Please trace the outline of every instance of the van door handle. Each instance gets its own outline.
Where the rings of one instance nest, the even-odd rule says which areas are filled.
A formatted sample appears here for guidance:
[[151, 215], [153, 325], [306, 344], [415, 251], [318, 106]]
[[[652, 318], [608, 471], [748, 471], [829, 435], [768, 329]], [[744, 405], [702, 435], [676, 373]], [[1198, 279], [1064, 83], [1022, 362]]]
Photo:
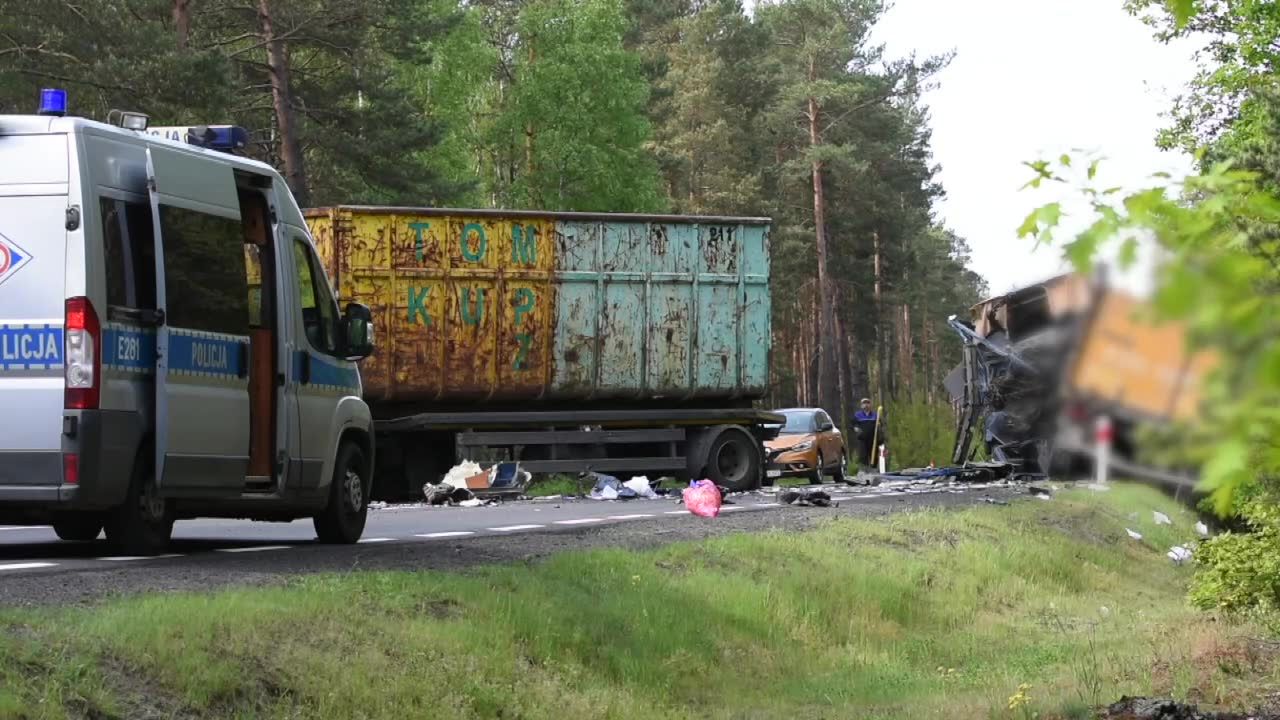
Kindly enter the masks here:
[[312, 359], [309, 352], [301, 351], [301, 364], [299, 382], [303, 384], [309, 384], [311, 380], [311, 373]]
[[237, 376], [240, 378], [246, 378], [249, 373], [249, 347], [248, 343], [238, 343], [238, 369]]

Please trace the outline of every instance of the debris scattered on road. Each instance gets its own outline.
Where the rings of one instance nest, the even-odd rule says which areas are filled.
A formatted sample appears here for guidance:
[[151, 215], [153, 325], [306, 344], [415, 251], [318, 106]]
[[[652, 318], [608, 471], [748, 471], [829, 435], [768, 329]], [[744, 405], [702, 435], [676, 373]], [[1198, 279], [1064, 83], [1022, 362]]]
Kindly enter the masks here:
[[588, 496], [591, 500], [617, 500], [621, 495], [623, 485], [616, 477], [600, 473], [588, 472], [579, 474], [580, 478], [595, 479], [594, 485]]
[[1153, 511], [1154, 522], [1158, 525], [1171, 525], [1172, 523], [1170, 518], [1162, 512], [1157, 511]]
[[779, 496], [779, 500], [787, 505], [796, 504], [803, 506], [828, 507], [832, 506], [832, 498], [830, 494], [821, 490], [792, 489], [782, 492]]
[[[529, 472], [521, 470], [518, 463], [506, 462], [497, 463], [485, 470], [477, 462], [467, 460], [454, 466], [435, 487], [446, 485], [460, 490], [464, 489], [479, 497], [510, 496], [518, 496], [527, 485], [532, 476]], [[423, 490], [430, 504], [431, 494], [427, 489], [433, 485], [426, 485]], [[462, 502], [457, 498], [453, 498], [456, 502]]]
[[456, 465], [449, 470], [439, 484], [445, 484], [455, 488], [467, 488], [467, 479], [483, 473], [483, 469], [478, 463], [469, 460]]
[[379, 510], [384, 509], [389, 505], [384, 501], [372, 501], [368, 503], [368, 510]]
[[1128, 528], [1125, 528], [1126, 532], [1130, 538], [1135, 539], [1133, 540], [1141, 541], [1143, 538], [1142, 534], [1139, 533]]
[[656, 499], [658, 495], [651, 486], [648, 478], [644, 476], [635, 476], [625, 483], [624, 487], [633, 491], [639, 497], [649, 499]]
[[492, 504], [496, 504], [496, 502], [492, 500], [485, 501], [478, 498], [470, 498], [472, 499], [465, 500], [458, 503], [459, 507], [479, 507]]
[[1166, 555], [1177, 565], [1181, 565], [1192, 559], [1193, 555], [1192, 550], [1184, 546], [1174, 546]]
[[1000, 500], [993, 498], [988, 497], [984, 497], [983, 502], [994, 505], [1005, 506], [1010, 504], [1006, 501]]
[[1195, 530], [1202, 538], [1206, 538], [1210, 537], [1210, 533], [1209, 529], [1205, 523], [1198, 521], [1195, 525]]
[[474, 493], [464, 487], [457, 487], [445, 481], [438, 484], [428, 484], [424, 486], [424, 495], [427, 504], [433, 506], [446, 505], [458, 505], [475, 498]]
[[684, 504], [691, 513], [703, 517], [713, 518], [719, 515], [723, 499], [722, 493], [712, 481], [704, 479], [692, 482], [688, 488], [684, 489], [682, 496]]
[[955, 483], [976, 483], [997, 481], [1011, 478], [1013, 474], [1013, 467], [1010, 463], [994, 462], [973, 462], [960, 466], [951, 466], [936, 468], [907, 468], [891, 472], [880, 473], [860, 472], [851, 481], [846, 477], [846, 484], [878, 485], [884, 482], [898, 482], [902, 481], [933, 484], [946, 482]]

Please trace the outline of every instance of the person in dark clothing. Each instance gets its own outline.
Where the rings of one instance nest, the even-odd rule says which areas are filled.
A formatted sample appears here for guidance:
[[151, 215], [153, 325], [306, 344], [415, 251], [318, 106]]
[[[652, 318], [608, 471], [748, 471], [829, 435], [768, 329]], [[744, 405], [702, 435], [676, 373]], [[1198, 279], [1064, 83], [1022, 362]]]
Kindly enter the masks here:
[[869, 398], [863, 398], [860, 402], [860, 406], [854, 415], [854, 429], [858, 448], [859, 458], [858, 462], [859, 466], [875, 466], [878, 462], [878, 456], [877, 445], [886, 444], [885, 429]]

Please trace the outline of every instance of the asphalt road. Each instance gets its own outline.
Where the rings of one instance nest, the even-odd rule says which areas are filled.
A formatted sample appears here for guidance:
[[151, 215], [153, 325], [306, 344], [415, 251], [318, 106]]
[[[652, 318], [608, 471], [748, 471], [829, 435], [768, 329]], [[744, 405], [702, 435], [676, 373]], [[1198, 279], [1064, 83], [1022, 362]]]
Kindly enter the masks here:
[[311, 522], [273, 523], [204, 519], [177, 523], [171, 554], [152, 558], [117, 556], [106, 542], [70, 543], [59, 541], [50, 527], [0, 527], [0, 605], [58, 604], [94, 601], [106, 596], [153, 590], [199, 590], [230, 585], [254, 585], [284, 582], [297, 574], [368, 569], [453, 569], [482, 563], [527, 560], [565, 550], [589, 547], [647, 547], [730, 532], [804, 528], [831, 516], [883, 514], [905, 508], [965, 505], [1026, 492], [1022, 488], [993, 486], [851, 488], [825, 485], [838, 506], [829, 508], [784, 506], [769, 491], [731, 496], [720, 517], [711, 520], [693, 516], [673, 499], [602, 502], [587, 500], [522, 501], [477, 508], [394, 506], [372, 509], [362, 542], [355, 546], [327, 546], [316, 543]]

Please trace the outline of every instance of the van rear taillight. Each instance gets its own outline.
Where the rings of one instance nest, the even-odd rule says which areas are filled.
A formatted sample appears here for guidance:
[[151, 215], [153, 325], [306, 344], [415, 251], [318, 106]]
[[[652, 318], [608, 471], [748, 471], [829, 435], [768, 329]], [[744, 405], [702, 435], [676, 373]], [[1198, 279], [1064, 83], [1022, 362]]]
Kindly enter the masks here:
[[101, 326], [91, 303], [85, 296], [67, 299], [64, 325], [65, 337], [65, 408], [70, 409], [97, 409], [100, 401], [101, 353]]
[[72, 453], [63, 454], [63, 463], [64, 467], [63, 482], [68, 485], [78, 485], [79, 481], [79, 458], [78, 454]]

